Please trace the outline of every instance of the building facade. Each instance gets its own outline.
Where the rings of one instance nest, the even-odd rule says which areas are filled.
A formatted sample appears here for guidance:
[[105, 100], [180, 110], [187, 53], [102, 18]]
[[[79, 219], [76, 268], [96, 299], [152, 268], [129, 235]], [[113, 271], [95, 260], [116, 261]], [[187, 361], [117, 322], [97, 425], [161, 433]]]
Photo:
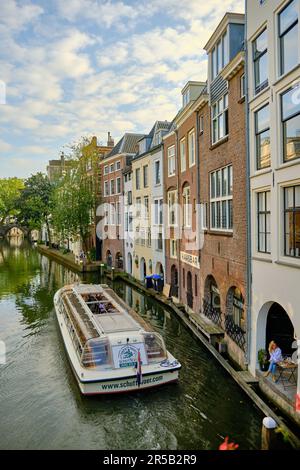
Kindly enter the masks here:
[[[300, 35], [299, 30], [300, 4], [299, 0], [287, 1], [275, 0], [271, 2], [247, 2], [247, 29], [249, 149], [251, 202], [252, 301], [251, 318], [251, 344], [250, 369], [254, 374], [258, 366], [258, 350], [267, 349], [270, 341], [274, 340], [286, 355], [296, 354], [297, 343], [300, 339], [300, 320], [298, 287], [300, 283], [300, 67]], [[298, 408], [300, 411], [300, 376], [298, 363]], [[295, 409], [295, 398], [290, 401], [291, 410]]]
[[125, 168], [123, 172], [124, 186], [124, 219], [123, 223], [124, 227], [124, 269], [129, 275], [133, 275], [133, 262], [134, 242], [133, 219], [134, 211], [133, 207], [132, 186], [132, 172], [131, 161], [130, 164]]
[[101, 181], [102, 192], [101, 221], [98, 225], [98, 230], [102, 240], [101, 258], [108, 266], [120, 269], [124, 269], [124, 228], [123, 224], [124, 216], [124, 178], [123, 171], [127, 168], [137, 151], [138, 145], [138, 140], [144, 136], [138, 134], [126, 133], [107, 156], [101, 162], [101, 172], [102, 176]]

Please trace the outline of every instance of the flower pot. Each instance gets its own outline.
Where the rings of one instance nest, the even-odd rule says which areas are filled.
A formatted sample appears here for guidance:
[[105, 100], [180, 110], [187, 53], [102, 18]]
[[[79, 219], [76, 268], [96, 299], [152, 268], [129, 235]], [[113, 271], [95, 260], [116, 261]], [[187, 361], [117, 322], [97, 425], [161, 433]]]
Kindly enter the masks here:
[[268, 370], [269, 364], [267, 363], [260, 363], [260, 370], [264, 372], [266, 372]]

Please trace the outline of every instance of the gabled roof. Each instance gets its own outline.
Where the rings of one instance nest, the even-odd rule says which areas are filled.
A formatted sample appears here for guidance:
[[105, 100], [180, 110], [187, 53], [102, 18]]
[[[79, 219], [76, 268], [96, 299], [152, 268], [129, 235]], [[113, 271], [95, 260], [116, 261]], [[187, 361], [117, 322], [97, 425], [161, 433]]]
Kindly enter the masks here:
[[115, 146], [112, 150], [107, 156], [106, 158], [108, 158], [115, 155], [122, 154], [132, 154], [132, 155], [136, 153], [136, 147], [139, 140], [140, 139], [144, 137], [142, 134], [125, 133], [124, 135]]
[[171, 128], [172, 123], [168, 121], [156, 121], [148, 135], [144, 135], [139, 141], [146, 139], [148, 140], [148, 144], [146, 150], [146, 151], [141, 154], [137, 153], [133, 159], [137, 159], [159, 145], [161, 145], [156, 143], [155, 137], [157, 133], [161, 131], [165, 133], [169, 132], [170, 126]]

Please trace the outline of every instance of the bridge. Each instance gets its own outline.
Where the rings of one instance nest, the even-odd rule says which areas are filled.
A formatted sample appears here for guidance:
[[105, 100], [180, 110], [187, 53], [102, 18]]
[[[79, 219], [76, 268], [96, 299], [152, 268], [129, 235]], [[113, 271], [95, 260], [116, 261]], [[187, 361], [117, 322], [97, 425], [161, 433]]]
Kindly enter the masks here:
[[31, 231], [28, 227], [21, 225], [17, 223], [12, 223], [8, 224], [0, 225], [0, 238], [3, 238], [7, 236], [11, 229], [16, 228], [22, 231], [24, 235], [24, 237], [28, 237]]

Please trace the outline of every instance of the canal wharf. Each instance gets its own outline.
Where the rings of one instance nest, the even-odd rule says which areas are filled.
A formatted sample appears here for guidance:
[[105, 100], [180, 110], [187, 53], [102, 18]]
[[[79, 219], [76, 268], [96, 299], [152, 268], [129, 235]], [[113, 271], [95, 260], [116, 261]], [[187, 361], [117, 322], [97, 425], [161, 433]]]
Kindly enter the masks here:
[[50, 248], [45, 245], [37, 245], [36, 248], [40, 253], [60, 263], [74, 271], [81, 273], [88, 272], [99, 272], [100, 266], [100, 262], [93, 262], [79, 263], [75, 261], [74, 255], [68, 253], [68, 254], [61, 253], [59, 250]]

